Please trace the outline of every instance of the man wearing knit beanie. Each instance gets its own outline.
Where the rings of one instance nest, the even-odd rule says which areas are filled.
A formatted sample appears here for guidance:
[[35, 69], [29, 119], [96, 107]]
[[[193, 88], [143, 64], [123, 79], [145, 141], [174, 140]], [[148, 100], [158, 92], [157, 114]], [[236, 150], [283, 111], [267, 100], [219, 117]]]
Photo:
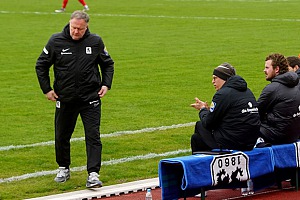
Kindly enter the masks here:
[[[225, 62], [214, 69], [213, 74], [213, 82], [212, 82], [216, 90], [218, 91], [223, 85], [230, 77], [235, 75], [235, 70], [233, 66], [228, 63]], [[220, 79], [217, 79], [218, 78]]]
[[232, 66], [228, 63], [224, 63], [214, 69], [213, 74], [213, 75], [217, 76], [222, 79], [226, 81], [227, 81], [228, 78], [232, 76], [236, 75], [234, 67]]
[[191, 144], [192, 152], [194, 153], [198, 151], [208, 151], [214, 149], [251, 150], [256, 143], [259, 131], [260, 123], [256, 100], [252, 92], [247, 87], [246, 81], [240, 76], [236, 75], [235, 68], [228, 63], [222, 63], [213, 70], [212, 83], [217, 91], [213, 97], [210, 108], [207, 104], [196, 97], [196, 102], [190, 105], [199, 111], [199, 115], [200, 121], [197, 122], [195, 126], [195, 131], [191, 138]]

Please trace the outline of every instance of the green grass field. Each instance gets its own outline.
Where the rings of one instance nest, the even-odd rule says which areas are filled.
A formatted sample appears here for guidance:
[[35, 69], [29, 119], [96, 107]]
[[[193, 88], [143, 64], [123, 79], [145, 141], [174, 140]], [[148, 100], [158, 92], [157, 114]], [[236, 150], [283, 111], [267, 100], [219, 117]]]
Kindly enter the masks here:
[[[263, 72], [265, 57], [271, 53], [278, 52], [287, 56], [299, 54], [300, 1], [296, 0], [139, 0], [124, 1], [120, 0], [103, 1], [98, 0], [86, 0], [90, 8], [89, 12], [91, 20], [89, 25], [91, 32], [99, 34], [103, 39], [115, 63], [115, 75], [112, 89], [103, 100], [101, 135], [119, 132], [191, 123], [198, 120], [198, 112], [189, 106], [196, 97], [209, 102], [215, 92], [211, 82], [212, 69], [223, 62], [228, 62], [235, 66], [238, 74], [245, 78], [257, 98], [266, 83]], [[82, 8], [78, 1], [69, 1], [66, 12], [57, 14], [53, 11], [61, 7], [61, 0], [42, 1], [36, 0], [1, 0], [0, 17], [1, 22], [0, 39], [0, 91], [0, 199], [23, 199], [85, 189], [86, 172], [84, 168], [86, 161], [84, 140], [72, 141], [72, 168], [80, 168], [73, 171], [70, 180], [62, 185], [53, 181], [54, 174], [26, 178], [22, 180], [17, 177], [29, 176], [38, 172], [45, 172], [57, 169], [54, 152], [54, 146], [51, 142], [54, 138], [54, 103], [47, 101], [39, 87], [35, 72], [35, 62], [52, 33], [61, 31], [73, 11]], [[113, 137], [103, 137], [103, 164], [100, 174], [104, 185], [109, 185], [158, 176], [158, 163], [163, 157], [189, 155], [190, 151], [169, 155], [165, 153], [190, 149], [190, 140], [194, 127], [188, 126], [131, 134], [123, 134]], [[83, 138], [83, 126], [79, 118], [73, 138]], [[38, 145], [48, 141], [49, 145]], [[120, 161], [111, 165], [112, 160]], [[127, 159], [144, 156], [140, 159]], [[157, 155], [149, 158], [150, 153]], [[129, 160], [121, 163], [121, 159]]]

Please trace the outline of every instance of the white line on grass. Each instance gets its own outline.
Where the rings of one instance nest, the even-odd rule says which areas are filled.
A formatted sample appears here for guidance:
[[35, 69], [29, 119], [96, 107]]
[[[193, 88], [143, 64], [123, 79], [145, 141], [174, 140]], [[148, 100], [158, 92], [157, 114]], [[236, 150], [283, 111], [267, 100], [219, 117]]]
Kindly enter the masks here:
[[[110, 134], [103, 134], [102, 133], [101, 138], [104, 138], [115, 137], [123, 135], [136, 134], [149, 132], [160, 131], [164, 130], [180, 128], [187, 127], [195, 125], [195, 122], [189, 122], [191, 123], [179, 124], [167, 126], [154, 127], [150, 128], [146, 128], [138, 130], [122, 131], [114, 132]], [[31, 144], [23, 145], [14, 145], [4, 146], [0, 147], [0, 151], [6, 151], [14, 149], [31, 148], [29, 147], [45, 146], [54, 145], [54, 141], [46, 141], [48, 142], [43, 142]], [[77, 138], [73, 138], [72, 137], [71, 142], [78, 141], [84, 141], [85, 139], [84, 137], [81, 137]]]
[[[113, 17], [123, 17], [142, 18], [157, 18], [176, 19], [184, 19], [203, 20], [221, 20], [240, 21], [271, 21], [290, 22], [300, 22], [300, 19], [294, 19], [296, 18], [289, 19], [285, 19], [259, 18], [242, 18], [222, 17], [214, 17], [194, 16], [174, 16], [154, 15], [137, 15], [117, 14], [88, 14], [91, 16]], [[47, 15], [58, 15], [58, 13], [46, 12], [30, 12], [24, 11], [24, 12], [4, 11], [0, 11], [0, 14], [28, 14]], [[69, 15], [72, 13], [59, 13], [61, 16], [61, 14], [65, 14]]]
[[[103, 160], [102, 165], [114, 165], [127, 162], [138, 160], [143, 160], [150, 159], [158, 157], [162, 157], [176, 155], [178, 154], [190, 152], [190, 149], [183, 149], [179, 150], [168, 152], [158, 154], [154, 153], [151, 153], [144, 155], [133, 156], [124, 158], [117, 159], [113, 159], [108, 161], [104, 161]], [[15, 176], [7, 178], [0, 179], [0, 183], [5, 183], [10, 182], [23, 180], [25, 179], [38, 177], [48, 175], [52, 175], [57, 173], [57, 170], [53, 170], [49, 171], [42, 171], [33, 173], [29, 173], [18, 176]], [[70, 171], [82, 171], [86, 170], [86, 166], [80, 166], [82, 167], [78, 167], [70, 168]]]

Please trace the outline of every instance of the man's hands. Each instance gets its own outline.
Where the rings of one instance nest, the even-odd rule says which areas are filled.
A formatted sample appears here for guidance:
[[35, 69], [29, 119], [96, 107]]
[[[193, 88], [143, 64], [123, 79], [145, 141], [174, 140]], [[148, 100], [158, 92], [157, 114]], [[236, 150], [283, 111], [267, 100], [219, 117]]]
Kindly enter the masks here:
[[99, 92], [98, 93], [98, 94], [100, 98], [104, 97], [108, 90], [108, 87], [106, 86], [102, 86]]
[[[45, 94], [48, 100], [55, 101], [57, 101], [55, 100], [59, 97], [58, 96], [54, 91], [55, 90], [53, 90], [49, 91], [49, 92]], [[108, 90], [108, 87], [106, 86], [102, 86], [99, 92], [98, 93], [98, 94], [100, 98], [104, 97]]]
[[196, 97], [195, 100], [196, 102], [192, 104], [191, 103], [191, 107], [194, 107], [195, 109], [200, 110], [203, 108], [205, 108], [209, 109], [209, 107], [207, 103], [208, 102], [204, 102], [200, 100]]
[[58, 97], [56, 93], [55, 94], [54, 90], [52, 90], [47, 93], [46, 94], [47, 99], [52, 101], [56, 101], [56, 100]]

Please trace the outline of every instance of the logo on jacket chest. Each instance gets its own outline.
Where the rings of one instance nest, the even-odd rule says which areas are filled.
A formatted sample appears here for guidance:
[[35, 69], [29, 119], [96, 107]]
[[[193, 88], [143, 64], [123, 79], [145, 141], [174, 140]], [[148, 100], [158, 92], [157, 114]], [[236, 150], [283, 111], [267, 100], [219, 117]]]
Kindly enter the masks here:
[[86, 47], [86, 54], [92, 54], [92, 48], [90, 47]]
[[[61, 51], [61, 55], [71, 55], [72, 53], [70, 50], [70, 48], [63, 48]], [[88, 54], [92, 54], [92, 47], [86, 47], [85, 49], [85, 53]]]
[[61, 51], [61, 55], [70, 54], [72, 54], [72, 52], [68, 51], [71, 49], [69, 48], [63, 48]]

